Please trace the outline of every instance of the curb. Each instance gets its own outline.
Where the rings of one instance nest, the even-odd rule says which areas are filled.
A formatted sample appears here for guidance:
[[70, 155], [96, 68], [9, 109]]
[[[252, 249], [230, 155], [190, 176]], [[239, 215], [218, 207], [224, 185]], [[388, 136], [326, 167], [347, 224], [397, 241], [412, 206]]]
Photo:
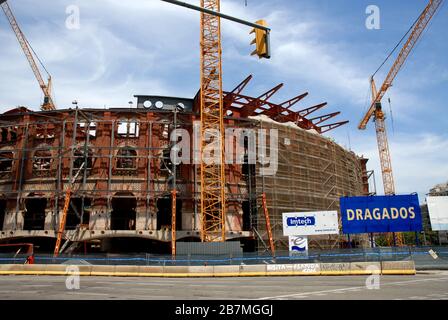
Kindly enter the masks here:
[[84, 266], [77, 266], [80, 272], [66, 269], [74, 266], [62, 265], [0, 265], [0, 275], [24, 275], [67, 276], [71, 275], [88, 276], [131, 277], [191, 278], [222, 277], [265, 277], [288, 276], [362, 276], [375, 274], [388, 275], [416, 275], [415, 265], [413, 261], [391, 261], [389, 262], [362, 262], [342, 263], [296, 264], [257, 265], [231, 266], [211, 266], [207, 267], [195, 266], [167, 266], [163, 267], [151, 266], [102, 266], [98, 265]]

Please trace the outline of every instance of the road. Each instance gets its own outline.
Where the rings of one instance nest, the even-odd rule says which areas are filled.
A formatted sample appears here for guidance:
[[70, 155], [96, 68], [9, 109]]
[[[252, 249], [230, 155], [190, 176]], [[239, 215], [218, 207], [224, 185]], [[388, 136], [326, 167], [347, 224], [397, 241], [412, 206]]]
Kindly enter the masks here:
[[22, 300], [43, 299], [64, 299], [69, 300], [86, 299], [91, 300], [128, 299], [151, 300], [155, 299], [170, 300], [186, 299], [188, 300], [219, 299], [231, 300], [248, 299], [275, 300], [333, 300], [376, 299], [399, 300], [448, 300], [448, 272], [439, 271], [435, 272], [420, 273], [415, 276], [380, 276], [379, 281], [380, 289], [367, 289], [366, 284], [367, 276], [270, 277], [232, 278], [190, 278], [186, 279], [162, 278], [81, 277], [79, 290], [68, 290], [66, 286], [66, 277], [60, 276], [0, 276], [0, 299], [18, 299]]

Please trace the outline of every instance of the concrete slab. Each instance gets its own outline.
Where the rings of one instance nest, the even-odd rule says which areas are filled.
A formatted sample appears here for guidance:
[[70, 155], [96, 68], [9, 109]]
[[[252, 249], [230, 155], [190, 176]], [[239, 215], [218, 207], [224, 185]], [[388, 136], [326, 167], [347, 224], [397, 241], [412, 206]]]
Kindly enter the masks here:
[[306, 276], [313, 275], [320, 275], [321, 271], [320, 264], [316, 263], [311, 263], [307, 264], [294, 264], [293, 267], [293, 271], [294, 275], [308, 275]]
[[138, 276], [139, 270], [139, 266], [116, 266], [114, 272], [114, 276], [133, 277]]
[[168, 277], [188, 277], [189, 275], [189, 271], [188, 266], [165, 266], [163, 269], [163, 276]]
[[320, 274], [323, 275], [350, 275], [350, 263], [321, 263], [320, 266]]
[[141, 266], [140, 265], [138, 273], [139, 272], [138, 276], [147, 277], [153, 277], [151, 276], [158, 277], [156, 276], [161, 277], [163, 276], [164, 269], [163, 271], [163, 266]]
[[115, 266], [101, 265], [94, 265], [93, 267], [92, 265], [91, 274], [93, 276], [114, 276], [115, 270]]
[[350, 274], [355, 275], [366, 275], [377, 274], [381, 274], [381, 263], [379, 262], [353, 262], [351, 263], [350, 264]]
[[[44, 274], [49, 275], [65, 275], [70, 271], [72, 266], [64, 265], [45, 265], [44, 272]], [[89, 269], [89, 274], [87, 275], [90, 275], [90, 271]]]
[[189, 266], [188, 269], [189, 276], [194, 277], [198, 276], [205, 277], [213, 277], [214, 275], [213, 270], [214, 272], [213, 266]]
[[270, 276], [284, 276], [293, 275], [293, 264], [269, 264], [267, 265], [266, 266], [266, 274]]
[[386, 261], [381, 263], [382, 270], [382, 274], [387, 275], [407, 275], [411, 274], [412, 275], [416, 274], [415, 264], [414, 261]]
[[20, 272], [24, 270], [23, 265], [10, 264], [6, 264], [4, 265], [0, 265], [0, 274], [8, 274], [11, 272], [16, 272], [14, 271]]
[[239, 269], [239, 272], [240, 276], [265, 276], [266, 274], [266, 265], [241, 265]]
[[215, 277], [235, 277], [239, 276], [240, 271], [240, 267], [237, 265], [230, 265], [228, 266], [213, 266], [213, 272]]

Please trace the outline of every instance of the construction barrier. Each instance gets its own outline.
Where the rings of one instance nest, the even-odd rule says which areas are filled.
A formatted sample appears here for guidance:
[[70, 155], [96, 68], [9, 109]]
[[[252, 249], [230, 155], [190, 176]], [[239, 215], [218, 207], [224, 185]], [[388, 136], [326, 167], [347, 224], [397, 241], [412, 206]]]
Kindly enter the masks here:
[[235, 277], [239, 276], [240, 272], [240, 269], [238, 265], [230, 265], [228, 266], [213, 266], [213, 272], [215, 277]]
[[32, 265], [0, 265], [0, 275], [70, 275], [77, 274], [81, 276], [104, 276], [127, 277], [240, 277], [267, 276], [309, 276], [358, 275], [369, 275], [373, 274], [394, 275], [412, 275], [416, 274], [415, 265], [413, 261], [395, 261], [393, 262], [367, 262], [333, 263], [289, 264], [247, 265], [209, 266], [112, 266], [90, 265], [40, 265], [36, 264]]
[[414, 261], [401, 261], [397, 262], [389, 261], [387, 262], [382, 262], [381, 264], [382, 274], [385, 275], [398, 275], [407, 274], [412, 275], [416, 274], [415, 264]]
[[320, 275], [328, 276], [335, 275], [350, 275], [350, 263], [321, 263], [320, 266]]
[[350, 274], [353, 275], [364, 275], [381, 274], [381, 263], [379, 262], [354, 262], [350, 263]]
[[188, 269], [188, 273], [190, 277], [213, 277], [214, 275], [214, 270], [213, 266], [189, 266]]

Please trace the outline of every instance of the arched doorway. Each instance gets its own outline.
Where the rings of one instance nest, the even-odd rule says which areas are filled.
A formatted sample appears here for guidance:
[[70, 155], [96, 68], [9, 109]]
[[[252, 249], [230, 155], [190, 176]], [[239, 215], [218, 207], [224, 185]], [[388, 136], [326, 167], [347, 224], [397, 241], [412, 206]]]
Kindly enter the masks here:
[[66, 225], [65, 230], [75, 230], [80, 224], [87, 225], [89, 224], [90, 217], [91, 199], [89, 198], [72, 198], [70, 201], [70, 205], [67, 214]]
[[27, 198], [25, 202], [25, 207], [26, 211], [24, 217], [24, 225], [23, 230], [44, 230], [45, 224], [45, 211], [47, 204], [47, 198], [36, 197], [32, 195], [28, 198]]
[[[163, 228], [171, 228], [172, 224], [172, 196], [166, 196], [157, 200], [157, 230], [161, 230]], [[176, 198], [176, 230], [182, 230], [182, 200]]]
[[118, 192], [112, 199], [111, 225], [111, 230], [136, 230], [136, 214], [137, 200], [133, 194], [124, 192]]
[[3, 230], [5, 216], [6, 212], [6, 208], [7, 202], [5, 199], [0, 199], [0, 230]]

